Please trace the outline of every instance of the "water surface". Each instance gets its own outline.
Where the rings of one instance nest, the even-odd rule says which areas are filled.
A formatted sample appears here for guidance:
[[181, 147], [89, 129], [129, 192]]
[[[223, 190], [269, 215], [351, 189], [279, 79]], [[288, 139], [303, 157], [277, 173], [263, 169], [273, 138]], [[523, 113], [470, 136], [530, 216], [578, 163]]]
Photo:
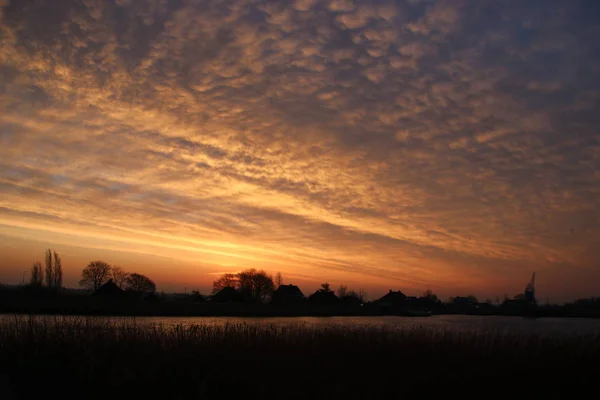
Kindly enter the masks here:
[[[548, 318], [530, 319], [519, 317], [491, 316], [439, 315], [428, 317], [372, 316], [366, 317], [108, 317], [44, 316], [35, 316], [41, 320], [53, 321], [62, 320], [87, 319], [102, 321], [108, 320], [113, 323], [130, 322], [145, 326], [156, 325], [168, 327], [179, 325], [206, 325], [221, 326], [227, 324], [250, 324], [290, 326], [327, 327], [346, 327], [353, 328], [360, 327], [388, 329], [414, 329], [425, 328], [458, 331], [493, 331], [507, 333], [561, 334], [600, 334], [600, 319], [564, 318]], [[1, 315], [0, 321], [4, 323], [15, 319], [30, 318], [27, 316]]]

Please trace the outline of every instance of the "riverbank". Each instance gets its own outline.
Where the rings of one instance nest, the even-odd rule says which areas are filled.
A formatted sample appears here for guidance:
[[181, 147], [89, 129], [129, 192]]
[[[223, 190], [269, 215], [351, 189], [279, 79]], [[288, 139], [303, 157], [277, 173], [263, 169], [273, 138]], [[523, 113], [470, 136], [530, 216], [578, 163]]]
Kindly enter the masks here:
[[430, 309], [420, 309], [408, 307], [381, 308], [376, 304], [366, 304], [362, 306], [323, 306], [311, 305], [281, 306], [266, 304], [220, 303], [154, 302], [148, 301], [118, 302], [102, 301], [81, 297], [78, 301], [59, 299], [53, 299], [49, 301], [24, 301], [16, 303], [0, 303], [0, 314], [11, 315], [15, 314], [36, 315], [95, 316], [108, 317], [112, 316], [151, 317], [318, 317], [351, 316], [363, 317], [374, 316], [399, 316], [420, 318], [438, 315], [506, 316], [534, 318], [600, 318], [599, 310], [590, 310], [570, 309], [566, 307], [541, 307], [523, 312], [499, 308], [480, 310], [458, 310], [442, 306]]
[[478, 304], [465, 308], [439, 302], [429, 306], [400, 305], [392, 306], [374, 302], [362, 304], [350, 304], [339, 302], [329, 305], [319, 305], [304, 301], [288, 304], [257, 304], [237, 302], [222, 303], [200, 300], [192, 296], [185, 296], [175, 300], [164, 299], [160, 294], [144, 299], [127, 296], [123, 298], [98, 297], [86, 293], [54, 292], [42, 290], [34, 291], [26, 287], [9, 290], [0, 290], [0, 314], [78, 315], [85, 316], [97, 316], [214, 317], [305, 317], [328, 316], [383, 316], [387, 315], [425, 317], [431, 315], [443, 315], [462, 314], [466, 315], [525, 316], [537, 318], [552, 317], [600, 318], [600, 303], [592, 303], [588, 305], [577, 305], [521, 307], [512, 307], [495, 306], [486, 303]]
[[76, 319], [51, 321], [33, 318], [12, 320], [0, 324], [0, 371], [18, 398], [33, 398], [60, 392], [60, 398], [104, 399], [108, 397], [163, 398], [228, 398], [295, 399], [404, 398], [459, 395], [463, 398], [498, 398], [526, 394], [541, 398], [571, 397], [576, 393], [594, 388], [599, 369], [600, 341], [598, 335], [565, 336], [513, 335], [498, 333], [462, 333], [435, 329], [400, 329], [345, 327], [318, 327], [238, 324], [219, 326], [196, 325], [164, 327], [136, 325], [127, 321], [119, 324], [101, 319]]

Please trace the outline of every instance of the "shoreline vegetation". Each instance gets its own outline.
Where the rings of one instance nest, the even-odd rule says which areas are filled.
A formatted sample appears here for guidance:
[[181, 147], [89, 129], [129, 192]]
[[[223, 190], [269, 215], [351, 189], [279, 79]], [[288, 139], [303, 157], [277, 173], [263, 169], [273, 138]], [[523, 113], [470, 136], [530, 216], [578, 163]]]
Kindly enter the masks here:
[[239, 324], [227, 324], [223, 326], [141, 326], [132, 321], [117, 323], [97, 318], [56, 319], [51, 321], [34, 317], [10, 319], [0, 323], [0, 377], [5, 376], [5, 393], [13, 393], [14, 398], [24, 399], [46, 397], [50, 391], [60, 393], [59, 398], [104, 399], [117, 396], [121, 398], [171, 398], [352, 399], [449, 397], [459, 395], [463, 398], [499, 398], [533, 396], [537, 398], [570, 398], [595, 388], [599, 370], [600, 338], [598, 334], [545, 336], [491, 332], [455, 332], [437, 328], [323, 327]]
[[217, 317], [221, 316], [242, 317], [282, 317], [327, 316], [383, 316], [387, 315], [411, 317], [425, 317], [433, 315], [444, 315], [457, 314], [485, 316], [489, 315], [531, 317], [537, 318], [552, 317], [600, 318], [600, 304], [597, 300], [561, 305], [544, 305], [536, 306], [518, 305], [493, 305], [486, 303], [460, 304], [438, 302], [434, 304], [383, 304], [377, 301], [354, 304], [339, 302], [332, 304], [315, 304], [305, 300], [294, 304], [265, 304], [238, 302], [214, 302], [188, 295], [181, 295], [169, 298], [161, 295], [147, 297], [127, 296], [116, 298], [99, 297], [80, 292], [33, 290], [27, 287], [0, 287], [0, 314], [23, 314], [91, 316], [146, 316]]

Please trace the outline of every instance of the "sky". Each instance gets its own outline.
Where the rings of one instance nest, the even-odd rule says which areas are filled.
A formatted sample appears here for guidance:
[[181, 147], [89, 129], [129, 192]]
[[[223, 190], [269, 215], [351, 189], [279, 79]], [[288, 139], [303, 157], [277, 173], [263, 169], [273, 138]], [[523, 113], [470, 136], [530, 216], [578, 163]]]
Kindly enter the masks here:
[[41, 261], [47, 247], [62, 255], [66, 286], [76, 287], [83, 266], [97, 258], [153, 278], [160, 291], [209, 290], [218, 275], [253, 268], [282, 273], [285, 283], [297, 283], [307, 295], [323, 282], [365, 289], [372, 299], [392, 289], [416, 296], [429, 288], [442, 297], [472, 294], [482, 298], [520, 294], [535, 270], [538, 300], [565, 301], [600, 293], [600, 1], [515, 1], [417, 0], [395, 1], [122, 0], [36, 1], [0, 0], [0, 282], [21, 283], [34, 261]]

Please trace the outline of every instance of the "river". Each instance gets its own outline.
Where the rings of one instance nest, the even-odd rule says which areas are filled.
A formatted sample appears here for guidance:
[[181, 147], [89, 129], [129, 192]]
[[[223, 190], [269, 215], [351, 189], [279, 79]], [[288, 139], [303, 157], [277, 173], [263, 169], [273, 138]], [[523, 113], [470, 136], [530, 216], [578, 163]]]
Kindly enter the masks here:
[[[289, 317], [285, 318], [275, 317], [264, 318], [240, 317], [109, 317], [39, 316], [34, 317], [43, 320], [54, 321], [64, 319], [90, 319], [100, 321], [108, 320], [113, 323], [129, 322], [134, 321], [139, 325], [161, 325], [166, 327], [178, 325], [211, 325], [216, 326], [230, 324], [297, 325], [316, 327], [344, 326], [349, 327], [396, 329], [404, 329], [427, 328], [436, 330], [498, 332], [506, 333], [559, 334], [600, 334], [600, 319], [564, 318], [550, 318], [528, 319], [520, 317], [488, 316], [438, 315], [429, 317], [399, 317], [395, 316], [343, 317]], [[28, 316], [0, 315], [0, 323], [5, 323], [18, 318], [28, 318]]]

